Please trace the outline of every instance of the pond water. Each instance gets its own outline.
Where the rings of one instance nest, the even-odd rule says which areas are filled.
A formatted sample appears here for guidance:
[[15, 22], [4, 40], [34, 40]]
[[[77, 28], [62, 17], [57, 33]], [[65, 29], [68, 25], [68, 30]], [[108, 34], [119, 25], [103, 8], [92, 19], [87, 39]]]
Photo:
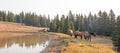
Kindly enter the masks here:
[[48, 40], [46, 36], [36, 35], [25, 35], [27, 36], [17, 37], [10, 38], [4, 39], [0, 39], [0, 53], [41, 53], [39, 52], [43, 50], [48, 46], [49, 42], [50, 41], [46, 41]]

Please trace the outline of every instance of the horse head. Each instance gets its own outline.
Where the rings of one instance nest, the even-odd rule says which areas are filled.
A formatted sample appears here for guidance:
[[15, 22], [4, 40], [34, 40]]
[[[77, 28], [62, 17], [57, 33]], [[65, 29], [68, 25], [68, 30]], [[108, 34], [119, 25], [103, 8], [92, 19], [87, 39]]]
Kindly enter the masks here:
[[72, 36], [73, 34], [73, 30], [68, 30], [68, 35]]
[[89, 33], [94, 36], [95, 37], [96, 37], [96, 33], [92, 32]]

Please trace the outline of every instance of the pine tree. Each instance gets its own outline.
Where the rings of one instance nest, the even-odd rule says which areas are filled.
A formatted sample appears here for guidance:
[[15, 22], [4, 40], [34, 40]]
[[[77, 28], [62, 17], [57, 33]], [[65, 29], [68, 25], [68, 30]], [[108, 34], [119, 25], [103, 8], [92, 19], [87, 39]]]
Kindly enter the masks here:
[[74, 22], [74, 16], [71, 11], [69, 11], [68, 16], [69, 19], [73, 22]]
[[93, 16], [90, 11], [88, 18], [88, 27], [90, 32], [93, 32], [93, 27], [94, 29], [93, 24], [94, 23], [93, 20], [94, 22]]
[[38, 16], [35, 14], [34, 13], [33, 22], [33, 26], [39, 26]]
[[100, 35], [108, 35], [110, 33], [109, 31], [110, 23], [109, 25], [110, 22], [108, 14], [107, 15], [106, 11], [102, 12], [101, 11], [97, 14], [100, 16], [96, 19], [96, 32]]
[[20, 19], [20, 23], [24, 23], [25, 15], [24, 17], [24, 12], [22, 12], [18, 15], [20, 16], [19, 21]]
[[98, 17], [96, 19], [95, 24], [96, 22], [95, 28], [96, 26], [96, 33], [100, 35], [102, 35], [103, 25], [104, 27], [103, 23], [103, 19], [102, 14], [104, 12], [99, 11], [98, 13]]
[[67, 16], [70, 22], [71, 20], [73, 24], [75, 27], [75, 18], [73, 13], [71, 12], [73, 11], [69, 11], [68, 16]]
[[84, 31], [89, 31], [89, 24], [87, 16], [85, 16], [84, 19]]
[[8, 21], [7, 15], [5, 10], [4, 12], [3, 10], [2, 15], [2, 20], [4, 21]]
[[70, 29], [74, 31], [74, 23], [71, 21], [69, 21], [69, 26], [71, 27], [67, 29]]
[[99, 17], [103, 16], [102, 15], [101, 9], [98, 13]]
[[41, 14], [39, 17], [39, 26], [42, 27], [43, 25], [42, 21], [44, 20], [42, 20], [43, 18]]
[[50, 27], [50, 17], [49, 14], [46, 22], [47, 27]]
[[14, 14], [13, 13], [8, 11], [8, 17], [7, 15], [8, 19], [8, 22], [15, 22]]
[[119, 51], [120, 53], [120, 16], [117, 17], [117, 22], [115, 28], [115, 30], [112, 36], [113, 44], [116, 48], [118, 52]]
[[15, 15], [15, 22], [20, 23], [20, 16], [19, 15]]
[[59, 31], [63, 33], [64, 31], [63, 32], [64, 29], [65, 17], [63, 14], [61, 17], [60, 25], [60, 29], [62, 30]]
[[3, 11], [0, 11], [0, 20], [3, 21], [4, 21], [3, 18]]
[[103, 28], [101, 27], [103, 35], [108, 35], [109, 34], [109, 30], [108, 30], [110, 26], [109, 22], [109, 18], [107, 13], [105, 11], [102, 13], [103, 23]]
[[55, 28], [53, 27], [55, 27], [52, 21], [50, 24], [50, 28], [49, 26], [51, 32], [55, 32]]
[[56, 18], [55, 16], [56, 20], [56, 32], [60, 32], [60, 26], [59, 15], [57, 14]]
[[31, 22], [31, 13], [26, 13], [25, 16], [25, 23], [24, 21], [25, 25], [31, 26], [29, 25], [32, 25]]
[[79, 30], [80, 32], [81, 26], [81, 20], [80, 15], [77, 14], [76, 17], [75, 26], [75, 30]]
[[110, 24], [109, 29], [109, 35], [113, 35], [112, 34], [115, 28], [115, 15], [112, 9], [111, 9], [109, 13], [109, 26]]
[[93, 18], [94, 16], [93, 27], [94, 27], [93, 30], [95, 32], [97, 32], [97, 26], [96, 22], [97, 18], [98, 18], [96, 14], [94, 14]]
[[50, 26], [50, 31], [55, 32], [59, 32], [59, 16], [58, 15], [56, 16], [55, 17], [51, 23]]
[[81, 26], [80, 29], [80, 31], [84, 31], [84, 17], [81, 13], [80, 18], [81, 23], [80, 21], [81, 25], [79, 26]]
[[69, 16], [67, 16], [64, 22], [64, 30], [63, 28], [64, 33], [68, 33], [67, 32], [70, 28], [71, 30], [70, 25], [70, 21], [68, 17]]

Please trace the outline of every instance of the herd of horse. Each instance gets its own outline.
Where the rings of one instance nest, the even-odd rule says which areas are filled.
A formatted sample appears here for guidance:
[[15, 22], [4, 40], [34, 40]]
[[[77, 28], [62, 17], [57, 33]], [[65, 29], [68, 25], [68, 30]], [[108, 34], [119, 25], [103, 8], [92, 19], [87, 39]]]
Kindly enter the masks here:
[[[68, 30], [68, 35], [72, 36], [70, 37], [74, 36], [75, 38], [79, 37], [81, 39], [85, 38], [83, 39], [91, 41], [91, 36], [92, 36], [96, 37], [96, 33], [92, 32], [88, 32], [86, 31], [82, 32], [78, 31]], [[50, 29], [45, 28], [40, 30], [38, 31], [40, 32], [46, 32]]]
[[86, 32], [88, 31], [82, 32], [78, 31], [68, 30], [68, 36], [69, 34], [72, 38], [73, 34], [75, 38], [80, 37], [81, 39], [85, 38], [83, 39], [91, 41], [91, 36], [92, 36], [96, 37], [96, 33], [92, 32]]

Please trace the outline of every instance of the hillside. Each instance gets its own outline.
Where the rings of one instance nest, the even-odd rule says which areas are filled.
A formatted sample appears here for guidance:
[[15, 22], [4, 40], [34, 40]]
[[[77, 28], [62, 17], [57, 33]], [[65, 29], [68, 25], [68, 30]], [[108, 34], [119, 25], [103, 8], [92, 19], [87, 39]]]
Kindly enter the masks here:
[[40, 30], [41, 28], [29, 26], [25, 26], [19, 23], [8, 22], [4, 22], [0, 21], [0, 31], [31, 31]]
[[30, 35], [32, 34], [28, 32], [33, 32], [34, 30], [34, 32], [39, 30], [43, 28], [34, 27], [30, 26], [25, 26], [19, 23], [7, 22], [0, 21], [0, 39], [3, 38], [13, 37], [17, 36]]

